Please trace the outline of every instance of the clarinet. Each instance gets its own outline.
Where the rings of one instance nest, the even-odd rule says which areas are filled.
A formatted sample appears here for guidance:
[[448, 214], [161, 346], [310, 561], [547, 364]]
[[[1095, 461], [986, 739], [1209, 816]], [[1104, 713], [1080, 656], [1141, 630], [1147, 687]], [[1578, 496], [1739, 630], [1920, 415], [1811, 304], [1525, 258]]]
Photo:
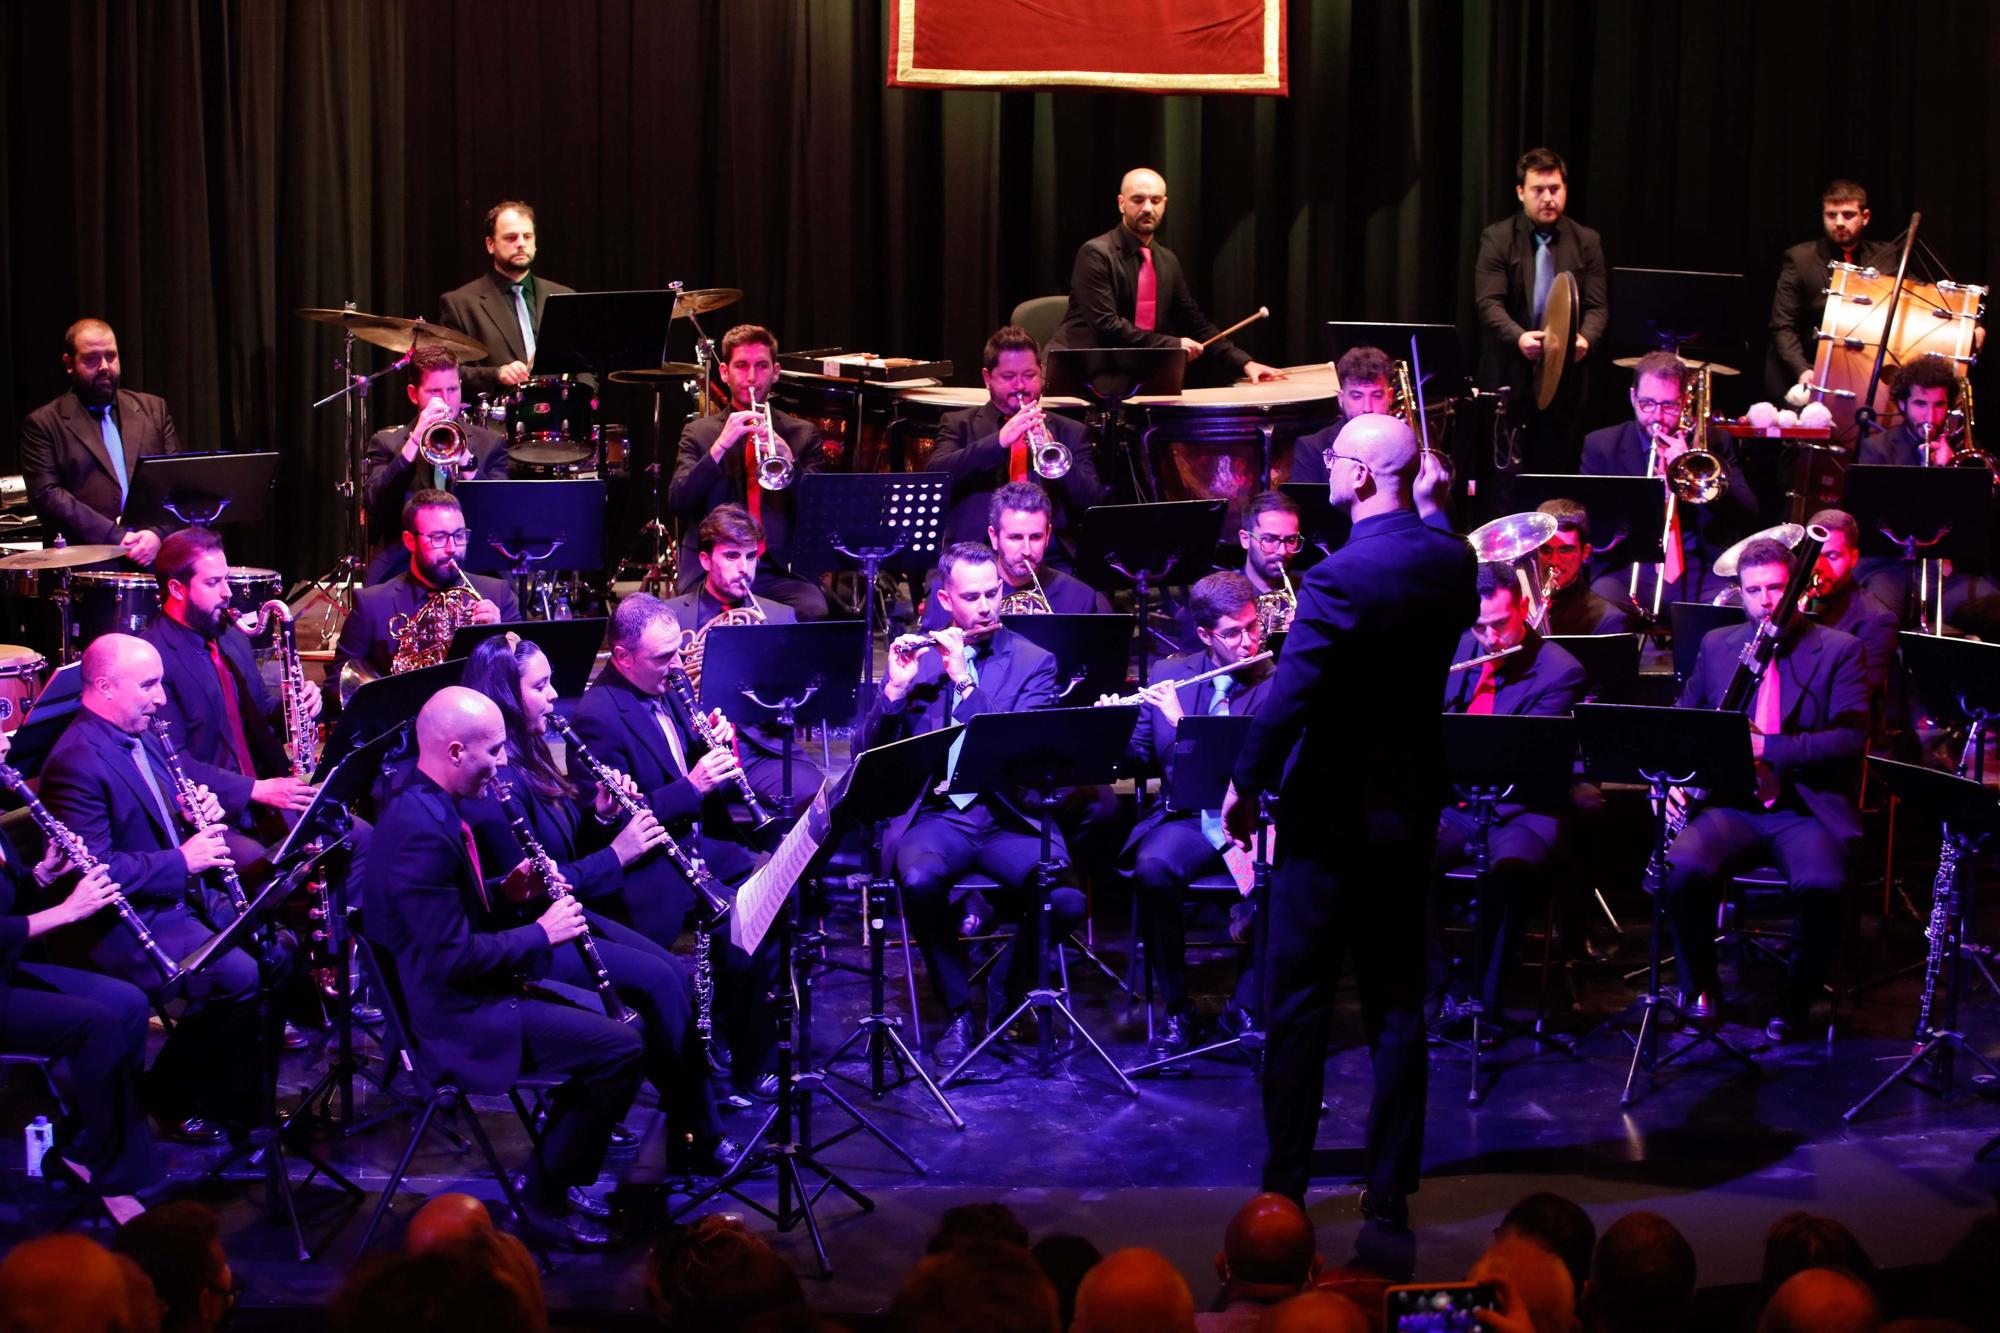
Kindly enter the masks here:
[[[507, 818], [516, 838], [542, 881], [545, 891], [553, 901], [575, 896], [563, 883], [558, 867], [546, 848], [533, 833], [526, 809], [516, 797], [510, 783], [496, 777], [493, 781], [493, 792]], [[637, 1011], [626, 1006], [617, 993], [588, 927], [574, 941], [586, 967], [592, 974], [607, 1016], [617, 1022], [630, 1025], [640, 1017]]]
[[[1956, 932], [1954, 916], [1957, 877], [1961, 856], [1960, 848], [1947, 829], [1942, 840], [1926, 936], [1928, 943], [1924, 982], [1914, 1034], [1916, 1047], [1920, 1049], [1931, 1037], [1930, 1024], [1946, 963], [1946, 954]], [[1966, 777], [1970, 759], [1983, 747], [1982, 723], [1974, 722], [1955, 770], [1959, 777]]]
[[[0, 783], [17, 796], [51, 844], [61, 849], [76, 870], [86, 875], [100, 864], [82, 839], [52, 815], [30, 788], [19, 770], [0, 762]], [[122, 893], [115, 893], [110, 905], [134, 936], [142, 949], [159, 972], [163, 983], [171, 984], [181, 976], [183, 970], [161, 947], [144, 921]]]
[[[205, 827], [196, 816], [201, 804], [197, 788], [187, 774], [170, 735], [170, 725], [164, 717], [155, 716], [152, 720], [152, 727], [162, 746], [165, 760], [186, 820], [198, 832]], [[218, 867], [216, 872], [238, 917], [248, 911], [250, 902], [234, 866]]]
[[[699, 707], [692, 678], [685, 670], [675, 668], [668, 671], [667, 679], [688, 711], [696, 735], [709, 750], [724, 748], [719, 735]], [[747, 777], [740, 768], [733, 780], [743, 798], [756, 830], [761, 832], [774, 822], [775, 816], [762, 805]]]

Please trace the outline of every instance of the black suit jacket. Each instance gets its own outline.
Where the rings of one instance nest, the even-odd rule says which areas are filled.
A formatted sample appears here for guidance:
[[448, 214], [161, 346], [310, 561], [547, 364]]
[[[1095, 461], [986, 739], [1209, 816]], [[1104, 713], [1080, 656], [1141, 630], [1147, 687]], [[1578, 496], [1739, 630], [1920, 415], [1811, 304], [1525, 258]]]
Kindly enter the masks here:
[[[1838, 839], [1858, 840], [1862, 830], [1852, 795], [1870, 723], [1870, 702], [1862, 644], [1853, 636], [1806, 621], [1796, 626], [1774, 660], [1781, 675], [1782, 733], [1765, 738], [1765, 757], [1790, 793]], [[1704, 637], [1696, 664], [1678, 700], [1679, 707], [1711, 709], [1719, 706], [1754, 627], [1747, 622], [1714, 630]]]
[[[1586, 671], [1575, 657], [1559, 645], [1549, 643], [1530, 628], [1520, 650], [1495, 662], [1494, 714], [1509, 716], [1567, 716], [1586, 685]], [[1465, 713], [1474, 695], [1481, 673], [1477, 668], [1446, 675], [1442, 710], [1448, 713]], [[1468, 629], [1459, 639], [1455, 660], [1464, 661], [1483, 655], [1486, 651]]]
[[[706, 593], [702, 584], [668, 601], [667, 607], [683, 630], [691, 634], [698, 631], [722, 610]], [[783, 747], [781, 735], [773, 728], [739, 726], [738, 732], [743, 741], [755, 750], [768, 755], [780, 755]], [[770, 625], [797, 624], [796, 610], [787, 605], [752, 595], [752, 601]]]
[[1335, 419], [1331, 425], [1297, 438], [1294, 442], [1291, 469], [1287, 480], [1291, 483], [1327, 484], [1330, 478], [1324, 457], [1325, 450], [1331, 446], [1348, 420], [1344, 410], [1336, 409]]
[[1330, 865], [1346, 854], [1345, 840], [1393, 831], [1399, 837], [1429, 836], [1440, 804], [1438, 702], [1455, 644], [1477, 614], [1476, 559], [1463, 539], [1426, 524], [1413, 510], [1400, 510], [1356, 522], [1346, 543], [1305, 575], [1297, 585], [1299, 605], [1267, 696], [1259, 709], [1234, 775], [1236, 790], [1246, 795], [1276, 788], [1280, 795], [1279, 824], [1316, 830], [1313, 837], [1279, 838], [1279, 856], [1307, 858]]
[[[54, 530], [73, 544], [116, 544], [129, 530], [116, 522], [123, 504], [99, 422], [73, 393], [67, 392], [29, 414], [21, 426], [20, 463], [30, 507]], [[179, 453], [179, 441], [163, 398], [120, 388], [114, 403], [128, 481], [141, 457]], [[155, 528], [163, 537], [181, 525], [169, 523]]]
[[1864, 674], [1879, 717], [1888, 700], [1888, 684], [1896, 665], [1900, 616], [1857, 583], [1851, 582], [1843, 593], [1820, 600], [1815, 617], [1822, 626], [1854, 636], [1862, 643]]
[[207, 641], [195, 631], [162, 614], [155, 616], [140, 636], [159, 650], [164, 667], [165, 708], [159, 714], [167, 719], [176, 748], [185, 756], [217, 769], [221, 783], [213, 788], [226, 807], [246, 806], [255, 778], [282, 775], [288, 771], [282, 743], [283, 718], [281, 701], [269, 691], [257, 666], [249, 639], [232, 622], [217, 642], [239, 685], [239, 707], [256, 772], [244, 775], [227, 734], [222, 688], [207, 650]]
[[420, 771], [412, 770], [405, 784], [382, 808], [360, 870], [364, 905], [363, 931], [370, 941], [393, 958], [415, 1032], [434, 1075], [469, 1092], [492, 1095], [506, 1090], [520, 1074], [522, 1059], [521, 984], [546, 974], [553, 954], [544, 931], [533, 923], [500, 929], [462, 838], [460, 810], [449, 795]]
[[[1109, 598], [1073, 576], [1045, 565], [1036, 572], [1053, 614], [1103, 614], [1111, 611]], [[950, 616], [943, 606], [939, 590], [934, 587], [927, 596], [919, 629], [930, 631], [941, 629], [950, 623]], [[1009, 591], [1003, 585], [1003, 596]]]
[[[490, 269], [470, 282], [441, 296], [439, 323], [467, 334], [488, 348], [488, 358], [460, 366], [462, 379], [467, 394], [497, 396], [513, 392], [499, 381], [498, 367], [514, 361], [528, 361], [515, 306], [496, 270]], [[547, 296], [554, 294], [569, 294], [575, 290], [535, 273], [531, 321], [539, 339]]]
[[[1830, 265], [1841, 258], [1841, 252], [1824, 236], [1789, 247], [1784, 254], [1770, 312], [1769, 328], [1771, 339], [1767, 363], [1767, 392], [1776, 400], [1813, 364], [1818, 330], [1824, 316], [1825, 296], [1831, 277]], [[1892, 243], [1871, 241], [1863, 237], [1855, 248], [1855, 262], [1863, 267], [1893, 265], [1896, 251]]]
[[[730, 502], [747, 506], [750, 480], [745, 464], [747, 436], [718, 464], [709, 454], [726, 423], [726, 415], [713, 415], [691, 419], [680, 437], [675, 468], [667, 497], [667, 508], [684, 523], [679, 566], [682, 570], [699, 570], [698, 531], [700, 520], [717, 507]], [[781, 569], [789, 564], [798, 477], [823, 468], [825, 461], [820, 429], [813, 423], [773, 407], [772, 420], [778, 434], [791, 449], [795, 463], [793, 484], [783, 491], [762, 493], [759, 517], [765, 531], [767, 560]]]
[[[951, 476], [950, 507], [945, 524], [946, 542], [986, 542], [993, 493], [1008, 481], [1009, 451], [999, 443], [999, 433], [1006, 417], [991, 402], [946, 414], [927, 469]], [[1031, 457], [1027, 480], [1050, 494], [1056, 536], [1072, 557], [1085, 510], [1103, 501], [1105, 491], [1095, 466], [1094, 448], [1082, 423], [1050, 413], [1043, 417], [1052, 436], [1070, 448], [1073, 466], [1063, 477], [1052, 481], [1036, 475]]]
[[[1481, 329], [1478, 376], [1481, 387], [1523, 389], [1529, 382], [1531, 364], [1519, 353], [1518, 338], [1531, 327], [1536, 245], [1533, 225], [1518, 211], [1482, 230], [1472, 283]], [[1599, 352], [1608, 323], [1608, 274], [1599, 233], [1567, 216], [1558, 220], [1552, 250], [1555, 272], [1574, 272], [1582, 308], [1576, 329]]]
[[1639, 626], [1633, 610], [1621, 607], [1591, 590], [1586, 576], [1581, 576], [1553, 596], [1545, 624], [1545, 632], [1558, 635], [1592, 635], [1635, 632]]
[[[400, 542], [402, 508], [411, 491], [432, 485], [434, 469], [419, 456], [414, 464], [401, 457], [412, 425], [408, 424], [376, 432], [368, 442], [362, 463], [362, 486], [371, 548]], [[505, 435], [481, 426], [465, 423], [468, 447], [474, 456], [469, 479], [507, 479], [510, 463]]]
[[[379, 674], [387, 674], [397, 647], [388, 627], [394, 617], [411, 614], [431, 596], [407, 568], [387, 581], [363, 589], [357, 596], [354, 610], [345, 621], [336, 647], [334, 673], [349, 660], [365, 663]], [[467, 577], [483, 598], [493, 601], [499, 609], [502, 622], [514, 623], [522, 618], [512, 587], [501, 579], [473, 573]]]
[[[1727, 488], [1715, 500], [1704, 506], [1679, 505], [1684, 548], [1697, 550], [1709, 561], [1753, 530], [1759, 502], [1725, 435], [1711, 431], [1707, 446], [1724, 462], [1728, 472]], [[1585, 438], [1579, 472], [1586, 475], [1644, 476], [1652, 444], [1635, 419], [1628, 420], [1589, 433]], [[1593, 568], [1600, 573], [1607, 567], [1593, 561]]]
[[[1156, 240], [1151, 248], [1156, 279], [1156, 328], [1142, 331], [1133, 321], [1136, 310], [1138, 278], [1142, 265], [1140, 240], [1121, 224], [1079, 246], [1073, 267], [1068, 304], [1062, 323], [1049, 343], [1049, 349], [1101, 347], [1178, 348], [1181, 336], [1205, 341], [1220, 331], [1196, 302], [1176, 255]], [[1199, 365], [1213, 358], [1239, 378], [1251, 357], [1228, 339], [1218, 340], [1204, 352]]]
[[24, 959], [30, 940], [28, 929], [28, 904], [34, 901], [35, 889], [29, 866], [24, 862], [18, 850], [4, 834], [0, 832], [0, 999], [9, 991], [15, 966]]

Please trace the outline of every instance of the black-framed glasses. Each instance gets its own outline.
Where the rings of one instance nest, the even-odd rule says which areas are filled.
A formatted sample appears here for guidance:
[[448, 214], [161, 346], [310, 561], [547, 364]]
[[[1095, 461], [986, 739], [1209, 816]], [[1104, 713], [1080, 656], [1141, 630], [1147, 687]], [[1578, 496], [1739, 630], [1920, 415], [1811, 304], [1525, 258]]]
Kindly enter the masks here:
[[1297, 553], [1303, 549], [1304, 537], [1300, 534], [1285, 535], [1259, 532], [1251, 534], [1262, 548], [1266, 550], [1281, 549], [1290, 553]]
[[430, 549], [441, 550], [452, 547], [467, 546], [469, 542], [469, 530], [462, 528], [454, 531], [421, 534], [419, 540]]

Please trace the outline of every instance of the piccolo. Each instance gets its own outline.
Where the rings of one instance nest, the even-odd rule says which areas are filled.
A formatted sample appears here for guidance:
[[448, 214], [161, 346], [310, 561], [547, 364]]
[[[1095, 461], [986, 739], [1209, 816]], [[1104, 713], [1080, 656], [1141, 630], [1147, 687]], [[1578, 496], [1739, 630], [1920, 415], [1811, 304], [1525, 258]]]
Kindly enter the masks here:
[[1448, 669], [1448, 673], [1456, 673], [1476, 668], [1518, 652], [1524, 645], [1518, 643], [1509, 647], [1452, 664]]
[[[1235, 663], [1214, 668], [1191, 677], [1169, 682], [1162, 681], [1154, 684], [1170, 684], [1176, 687], [1204, 682], [1225, 674], [1235, 673], [1269, 660], [1275, 656], [1274, 652], [1267, 650]], [[1100, 706], [1117, 706], [1137, 704], [1143, 702], [1143, 691], [1127, 695], [1115, 696], [1100, 702]]]

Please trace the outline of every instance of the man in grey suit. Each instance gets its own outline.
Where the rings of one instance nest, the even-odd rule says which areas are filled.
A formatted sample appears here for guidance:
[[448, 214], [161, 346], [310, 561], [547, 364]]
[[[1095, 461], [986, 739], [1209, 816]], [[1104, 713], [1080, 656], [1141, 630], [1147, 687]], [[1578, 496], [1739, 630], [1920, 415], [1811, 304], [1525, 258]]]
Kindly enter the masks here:
[[487, 273], [441, 297], [439, 322], [473, 337], [488, 348], [489, 358], [462, 367], [465, 388], [474, 395], [501, 396], [529, 382], [545, 304], [549, 295], [571, 293], [574, 289], [533, 274], [537, 240], [534, 208], [522, 200], [504, 200], [487, 212], [484, 245], [493, 265]]

